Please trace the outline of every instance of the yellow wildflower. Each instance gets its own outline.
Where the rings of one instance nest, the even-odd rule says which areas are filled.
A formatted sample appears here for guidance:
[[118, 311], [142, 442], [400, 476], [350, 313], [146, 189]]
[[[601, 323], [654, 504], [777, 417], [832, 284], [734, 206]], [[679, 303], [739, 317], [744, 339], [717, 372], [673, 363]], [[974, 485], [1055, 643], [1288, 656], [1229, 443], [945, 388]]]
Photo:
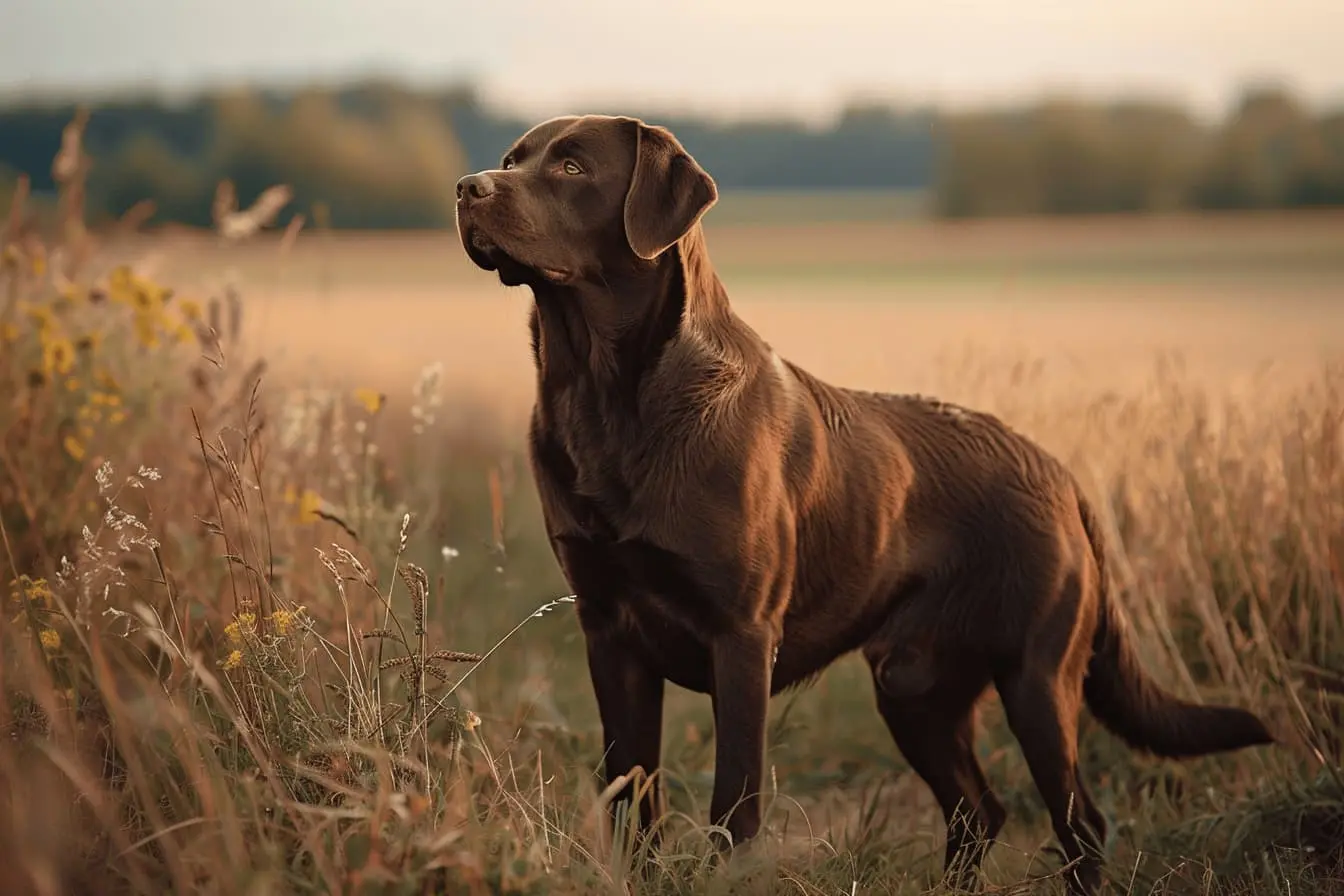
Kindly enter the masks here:
[[61, 638], [59, 633], [53, 629], [43, 629], [38, 636], [43, 647], [49, 651], [56, 651], [61, 645]]
[[233, 670], [240, 666], [243, 658], [240, 650], [234, 648], [223, 663], [224, 670]]
[[63, 439], [63, 446], [66, 452], [76, 461], [82, 461], [86, 455], [86, 451], [82, 443], [70, 434]]
[[6, 322], [0, 325], [0, 339], [7, 343], [15, 342], [19, 336], [19, 330], [13, 323]]
[[136, 314], [134, 324], [136, 335], [143, 346], [147, 348], [156, 348], [159, 344], [159, 336], [155, 318], [149, 314], [142, 311]]
[[73, 367], [75, 359], [75, 351], [71, 341], [62, 337], [43, 338], [43, 370], [49, 376], [54, 374], [67, 375]]
[[300, 524], [306, 524], [314, 522], [319, 518], [319, 513], [323, 504], [321, 497], [315, 492], [311, 490], [305, 490], [299, 498], [298, 520]]
[[38, 253], [33, 255], [30, 261], [32, 274], [36, 277], [41, 277], [45, 275], [47, 268], [47, 264], [45, 255]]
[[183, 299], [178, 305], [179, 310], [183, 317], [190, 321], [200, 320], [202, 317], [202, 309], [200, 305], [196, 300], [190, 299]]
[[118, 425], [122, 423], [127, 419], [127, 415], [125, 411], [120, 409], [115, 410], [109, 415], [108, 422], [113, 425]]
[[21, 575], [17, 580], [11, 581], [10, 594], [10, 599], [15, 602], [19, 602], [21, 591], [31, 601], [45, 605], [49, 605], [53, 596], [45, 578], [32, 579], [26, 575]]
[[66, 391], [75, 392], [79, 390], [81, 386], [80, 380], [74, 377], [70, 377], [65, 382]]
[[158, 293], [152, 290], [141, 287], [134, 290], [132, 304], [138, 311], [146, 313], [158, 311], [160, 303], [160, 297]]
[[381, 410], [385, 398], [384, 394], [376, 390], [369, 388], [359, 388], [354, 391], [354, 396], [357, 401], [365, 407], [369, 414], [376, 414]]
[[24, 311], [33, 321], [37, 325], [39, 332], [44, 334], [50, 331], [56, 324], [55, 314], [48, 305], [26, 303], [22, 306]]
[[232, 643], [241, 644], [245, 634], [250, 634], [255, 630], [256, 618], [252, 612], [244, 612], [237, 615], [235, 620], [225, 627], [225, 634]]
[[185, 323], [179, 323], [172, 329], [172, 333], [175, 343], [182, 344], [192, 340], [195, 336], [195, 332], [189, 324]]
[[94, 353], [98, 351], [102, 344], [103, 336], [101, 332], [95, 330], [85, 334], [76, 341], [76, 348], [81, 351]]
[[131, 274], [131, 305], [142, 311], [159, 311], [172, 295], [172, 291], [160, 286], [147, 278]]
[[133, 301], [134, 291], [131, 272], [128, 266], [122, 265], [115, 268], [110, 272], [108, 285], [109, 295], [112, 301], [129, 304]]
[[295, 618], [294, 614], [287, 610], [279, 609], [272, 613], [270, 619], [275, 629], [276, 633], [283, 636], [287, 634], [289, 630], [294, 624]]

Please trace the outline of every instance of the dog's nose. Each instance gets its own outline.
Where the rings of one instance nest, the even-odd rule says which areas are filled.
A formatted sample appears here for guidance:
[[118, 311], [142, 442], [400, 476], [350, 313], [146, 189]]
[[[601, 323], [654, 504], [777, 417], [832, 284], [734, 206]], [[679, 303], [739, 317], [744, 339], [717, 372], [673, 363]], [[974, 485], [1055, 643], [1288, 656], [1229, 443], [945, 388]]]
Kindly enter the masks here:
[[487, 173], [477, 173], [465, 176], [459, 180], [456, 186], [456, 193], [458, 200], [469, 199], [481, 199], [492, 194], [495, 188], [493, 181]]

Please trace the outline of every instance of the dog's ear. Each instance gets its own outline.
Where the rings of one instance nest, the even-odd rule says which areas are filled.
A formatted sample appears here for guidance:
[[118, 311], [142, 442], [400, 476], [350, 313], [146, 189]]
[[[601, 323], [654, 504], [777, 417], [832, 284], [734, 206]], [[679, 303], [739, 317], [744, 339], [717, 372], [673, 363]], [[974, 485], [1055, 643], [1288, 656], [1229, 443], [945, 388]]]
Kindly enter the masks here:
[[630, 126], [634, 135], [634, 170], [624, 206], [624, 229], [631, 249], [644, 260], [655, 258], [685, 235], [718, 199], [717, 188], [712, 178], [698, 164], [667, 129], [632, 119]]

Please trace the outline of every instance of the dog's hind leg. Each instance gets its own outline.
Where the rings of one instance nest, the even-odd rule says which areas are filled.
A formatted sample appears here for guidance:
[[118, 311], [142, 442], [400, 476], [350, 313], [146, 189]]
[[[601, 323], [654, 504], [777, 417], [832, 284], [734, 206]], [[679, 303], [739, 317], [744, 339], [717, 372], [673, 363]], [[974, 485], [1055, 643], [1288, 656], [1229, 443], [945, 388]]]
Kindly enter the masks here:
[[[970, 664], [935, 677], [921, 693], [912, 693], [916, 688], [903, 687], [903, 693], [894, 693], [882, 686], [892, 667], [887, 656], [871, 647], [864, 650], [872, 671], [879, 710], [904, 758], [931, 789], [942, 810], [947, 824], [944, 876], [948, 884], [965, 889], [972, 884], [990, 844], [1006, 821], [1007, 811], [993, 792], [974, 751], [975, 703], [992, 680], [989, 671]], [[905, 661], [898, 656], [897, 665]]]
[[1082, 682], [1090, 648], [1091, 630], [1078, 624], [1080, 611], [1086, 605], [1079, 576], [1068, 576], [1062, 584], [1050, 614], [1029, 640], [1020, 665], [995, 679], [1010, 726], [1020, 744], [1035, 784], [1050, 814], [1053, 827], [1067, 861], [1075, 864], [1066, 877], [1071, 893], [1094, 894], [1101, 885], [1102, 846], [1106, 835], [1106, 822], [1081, 781], [1077, 760], [1078, 721], [1082, 700]]

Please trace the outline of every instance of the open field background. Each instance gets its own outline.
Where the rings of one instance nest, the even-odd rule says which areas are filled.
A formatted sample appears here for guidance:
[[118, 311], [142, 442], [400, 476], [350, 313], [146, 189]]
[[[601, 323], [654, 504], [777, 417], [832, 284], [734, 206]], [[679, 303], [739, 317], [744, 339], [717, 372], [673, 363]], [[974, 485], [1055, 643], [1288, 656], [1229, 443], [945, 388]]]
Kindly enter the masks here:
[[[49, 324], [15, 311], [7, 352], [6, 527], [14, 585], [3, 637], [11, 746], [0, 747], [0, 891], [401, 892], [676, 892], [921, 893], [932, 887], [942, 847], [937, 807], [891, 746], [860, 664], [846, 659], [809, 690], [776, 700], [771, 723], [771, 834], [744, 864], [711, 870], [702, 841], [714, 753], [709, 701], [669, 689], [664, 746], [677, 834], [653, 882], [630, 881], [628, 856], [598, 835], [599, 730], [571, 608], [528, 615], [567, 592], [545, 544], [519, 442], [533, 387], [525, 325], [530, 297], [468, 266], [453, 232], [302, 232], [287, 249], [269, 234], [240, 247], [199, 232], [168, 231], [104, 241], [88, 265], [90, 283], [126, 262], [134, 273], [101, 306], [156, 315], [238, 293], [237, 328], [219, 302], [221, 345], [202, 335], [172, 353], [107, 329], [132, 429], [70, 443], [40, 407], [83, 369], [57, 370], [38, 388]], [[1176, 764], [1142, 759], [1085, 721], [1084, 767], [1112, 824], [1116, 892], [1335, 892], [1344, 855], [1338, 694], [1344, 685], [1344, 213], [930, 222], [895, 200], [879, 213], [849, 198], [729, 196], [707, 221], [711, 251], [739, 312], [783, 353], [827, 378], [868, 388], [926, 392], [997, 411], [1067, 459], [1104, 509], [1123, 594], [1150, 670], [1175, 690], [1256, 706], [1286, 738], [1278, 749]], [[1013, 816], [988, 869], [996, 885], [1053, 873], [1048, 823], [993, 698], [985, 708], [982, 761]], [[482, 663], [444, 664], [451, 715], [415, 709], [417, 658], [441, 647], [484, 653], [525, 619]], [[60, 302], [31, 243], [9, 258], [13, 301]], [[393, 629], [377, 589], [410, 633], [381, 677], [364, 631]], [[431, 594], [419, 605], [393, 570], [423, 567]], [[136, 513], [159, 544], [152, 547], [116, 514], [113, 503]], [[143, 463], [160, 472], [135, 486], [116, 486]], [[112, 462], [111, 486], [95, 480], [101, 462]], [[253, 396], [256, 357], [268, 365]], [[78, 569], [57, 578], [63, 552]]]
[[[882, 199], [823, 194], [808, 197], [729, 195], [707, 218], [712, 255], [740, 313], [783, 352], [824, 376], [863, 387], [907, 391], [936, 388], [960, 398], [959, 363], [1034, 357], [1052, 372], [1034, 387], [1081, 393], [1133, 388], [1152, 374], [1157, 353], [1179, 352], [1191, 373], [1237, 389], [1272, 366], [1274, 375], [1314, 374], [1323, 357], [1344, 347], [1344, 212], [930, 222], [890, 200], [880, 216], [870, 212]], [[531, 297], [471, 267], [450, 230], [415, 233], [309, 232], [282, 253], [273, 239], [227, 248], [210, 235], [184, 234], [116, 247], [144, 258], [166, 280], [207, 290], [234, 277], [248, 297], [247, 334], [260, 353], [291, 377], [391, 388], [409, 381], [424, 364], [443, 363], [446, 381], [469, 403], [485, 395], [484, 414], [505, 416], [503, 433], [516, 432], [534, 391], [525, 327]]]

